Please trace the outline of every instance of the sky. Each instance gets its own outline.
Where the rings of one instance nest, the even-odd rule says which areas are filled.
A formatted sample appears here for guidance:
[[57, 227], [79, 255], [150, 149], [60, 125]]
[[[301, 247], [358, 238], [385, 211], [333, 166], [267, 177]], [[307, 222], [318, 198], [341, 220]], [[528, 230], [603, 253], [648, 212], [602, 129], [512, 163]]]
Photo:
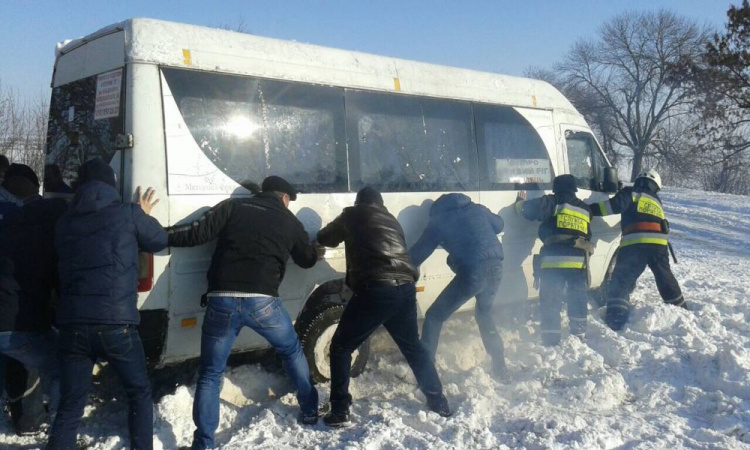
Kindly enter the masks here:
[[388, 56], [520, 76], [529, 66], [550, 67], [562, 57], [577, 39], [593, 39], [602, 23], [616, 14], [628, 11], [655, 11], [664, 7], [715, 29], [724, 28], [728, 7], [741, 1], [715, 0], [452, 0], [417, 1], [371, 0], [328, 1], [318, 0], [153, 0], [101, 1], [0, 0], [0, 86], [4, 89], [12, 89], [23, 99], [30, 101], [48, 97], [56, 42], [84, 36], [110, 24], [132, 17], [146, 17], [205, 26], [236, 28], [241, 25], [252, 34]]

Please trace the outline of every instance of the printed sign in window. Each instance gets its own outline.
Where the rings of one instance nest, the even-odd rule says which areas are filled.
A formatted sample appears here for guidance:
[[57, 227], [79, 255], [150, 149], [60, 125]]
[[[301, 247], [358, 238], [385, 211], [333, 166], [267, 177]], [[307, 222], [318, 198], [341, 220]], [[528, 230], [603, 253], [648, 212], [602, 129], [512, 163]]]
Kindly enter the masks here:
[[111, 118], [119, 116], [120, 110], [121, 83], [122, 81], [122, 69], [118, 69], [97, 76], [97, 89], [96, 94], [94, 120]]
[[547, 183], [551, 182], [551, 173], [549, 160], [545, 159], [495, 159], [495, 171], [496, 183]]

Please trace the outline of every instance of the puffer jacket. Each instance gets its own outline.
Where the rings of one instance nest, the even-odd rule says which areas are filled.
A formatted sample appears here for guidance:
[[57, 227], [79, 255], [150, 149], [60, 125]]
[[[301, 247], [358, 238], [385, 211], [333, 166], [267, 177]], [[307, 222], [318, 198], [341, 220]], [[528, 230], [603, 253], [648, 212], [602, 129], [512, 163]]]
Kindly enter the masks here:
[[423, 234], [410, 250], [410, 254], [415, 265], [421, 265], [440, 244], [449, 254], [449, 265], [453, 268], [472, 268], [483, 262], [490, 260], [502, 261], [504, 256], [502, 246], [497, 236], [503, 229], [505, 221], [498, 215], [493, 213], [483, 205], [473, 203], [468, 196], [459, 193], [443, 194], [432, 205], [430, 211], [430, 220]]
[[0, 309], [3, 313], [0, 319], [0, 331], [43, 332], [49, 330], [51, 323], [51, 293], [57, 286], [57, 262], [54, 245], [55, 224], [68, 208], [66, 202], [61, 199], [43, 199], [38, 195], [20, 208], [3, 231], [3, 239], [0, 245], [0, 253], [10, 258], [13, 268], [13, 277], [19, 288], [16, 298], [0, 296]]
[[336, 219], [318, 232], [317, 239], [320, 244], [330, 247], [336, 247], [343, 241], [345, 245], [347, 272], [347, 284], [354, 290], [358, 289], [364, 282], [382, 280], [395, 280], [404, 282], [417, 281], [418, 271], [412, 263], [406, 247], [404, 233], [396, 218], [384, 206], [376, 204], [361, 203], [351, 207], [347, 207]]
[[137, 306], [138, 251], [157, 252], [167, 247], [167, 233], [155, 219], [146, 215], [139, 205], [122, 203], [115, 188], [101, 181], [89, 181], [78, 189], [69, 211], [59, 219], [56, 229], [55, 242], [58, 255], [61, 297], [56, 317], [58, 324], [138, 324], [140, 320]]

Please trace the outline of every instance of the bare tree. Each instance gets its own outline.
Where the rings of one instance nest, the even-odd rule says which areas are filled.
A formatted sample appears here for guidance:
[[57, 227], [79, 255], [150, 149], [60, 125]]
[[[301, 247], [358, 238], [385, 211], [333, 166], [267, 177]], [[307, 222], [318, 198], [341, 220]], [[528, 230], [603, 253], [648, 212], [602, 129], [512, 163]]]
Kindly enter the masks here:
[[11, 162], [29, 165], [41, 178], [44, 167], [44, 146], [46, 135], [48, 108], [48, 103], [46, 99], [39, 98], [32, 103], [22, 101], [16, 91], [11, 88], [5, 88], [0, 82], [0, 154], [4, 154]]
[[612, 144], [629, 149], [632, 153], [631, 181], [640, 172], [645, 158], [660, 153], [663, 146], [653, 145], [658, 133], [665, 133], [664, 124], [689, 112], [690, 97], [678, 86], [669, 82], [672, 65], [686, 55], [699, 55], [704, 50], [709, 34], [706, 29], [672, 12], [663, 10], [656, 13], [626, 13], [615, 17], [602, 25], [597, 41], [579, 40], [561, 63], [555, 66], [566, 85], [591, 96], [591, 103], [601, 109]]

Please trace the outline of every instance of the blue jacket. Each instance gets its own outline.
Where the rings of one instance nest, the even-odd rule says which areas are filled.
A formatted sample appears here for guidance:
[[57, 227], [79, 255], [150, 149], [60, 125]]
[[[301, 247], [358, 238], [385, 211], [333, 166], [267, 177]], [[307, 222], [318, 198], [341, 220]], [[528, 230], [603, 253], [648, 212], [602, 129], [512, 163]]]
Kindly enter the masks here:
[[427, 227], [418, 241], [409, 251], [414, 265], [421, 265], [432, 253], [439, 244], [449, 253], [448, 264], [454, 271], [464, 268], [470, 268], [489, 260], [502, 261], [503, 257], [502, 246], [497, 236], [504, 228], [504, 220], [498, 215], [493, 213], [483, 205], [473, 203], [468, 196], [458, 193], [443, 194], [430, 208], [430, 220]]
[[122, 203], [115, 188], [101, 181], [89, 181], [79, 188], [69, 210], [57, 223], [55, 241], [59, 262], [59, 271], [61, 296], [56, 316], [58, 324], [138, 324], [140, 320], [137, 305], [138, 251], [157, 252], [167, 247], [167, 234], [157, 220], [145, 214], [139, 205]]

